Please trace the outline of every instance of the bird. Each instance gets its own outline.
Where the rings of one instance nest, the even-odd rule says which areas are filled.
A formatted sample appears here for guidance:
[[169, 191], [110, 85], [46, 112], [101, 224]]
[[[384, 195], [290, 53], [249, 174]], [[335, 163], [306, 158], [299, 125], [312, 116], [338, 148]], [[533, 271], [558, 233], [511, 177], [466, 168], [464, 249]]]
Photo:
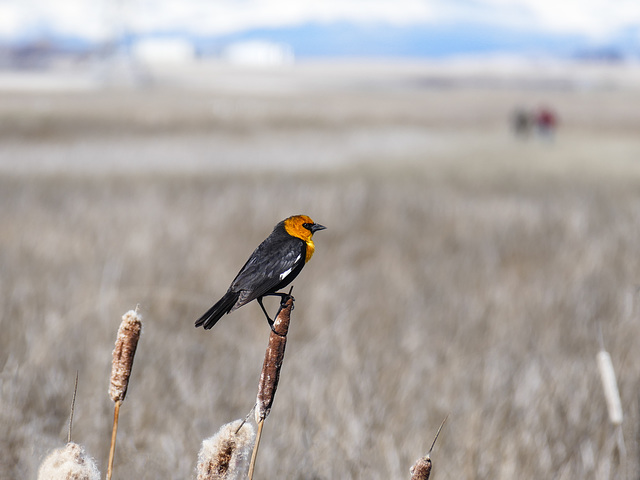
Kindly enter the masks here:
[[273, 321], [269, 316], [263, 304], [263, 296], [279, 296], [283, 299], [287, 294], [277, 292], [291, 283], [314, 254], [315, 248], [312, 238], [315, 232], [326, 229], [326, 227], [315, 222], [307, 215], [294, 215], [283, 220], [276, 225], [271, 233], [254, 251], [239, 272], [224, 295], [194, 323], [196, 327], [202, 326], [206, 330], [210, 329], [226, 314], [230, 313], [256, 299], [273, 331]]

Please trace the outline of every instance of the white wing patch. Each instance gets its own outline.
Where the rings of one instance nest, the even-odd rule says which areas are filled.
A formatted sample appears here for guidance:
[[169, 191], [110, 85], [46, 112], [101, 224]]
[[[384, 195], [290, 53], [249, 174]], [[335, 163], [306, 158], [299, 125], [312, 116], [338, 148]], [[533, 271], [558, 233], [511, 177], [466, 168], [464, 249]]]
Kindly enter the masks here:
[[284, 272], [280, 274], [280, 280], [282, 280], [292, 271], [293, 267], [290, 268]]
[[301, 255], [298, 255], [295, 260], [294, 263], [294, 265], [284, 272], [280, 274], [279, 278], [282, 280], [291, 273], [291, 272], [293, 268], [301, 258]]

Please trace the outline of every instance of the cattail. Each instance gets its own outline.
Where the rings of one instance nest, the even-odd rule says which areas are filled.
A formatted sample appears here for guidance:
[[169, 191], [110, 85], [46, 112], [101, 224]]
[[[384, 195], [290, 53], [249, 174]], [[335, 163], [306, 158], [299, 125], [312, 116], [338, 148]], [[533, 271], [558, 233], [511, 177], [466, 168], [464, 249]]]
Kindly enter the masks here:
[[255, 431], [252, 425], [241, 420], [237, 420], [221, 427], [217, 434], [203, 441], [198, 457], [197, 472], [197, 480], [228, 480], [246, 477], [249, 467], [251, 451], [255, 437]]
[[437, 432], [433, 441], [430, 449], [426, 456], [418, 459], [415, 464], [411, 467], [410, 472], [411, 476], [411, 480], [428, 480], [431, 472], [432, 466], [432, 462], [430, 458], [431, 453], [434, 447], [441, 430], [448, 417], [447, 415], [442, 422]]
[[411, 467], [410, 472], [411, 476], [411, 480], [428, 480], [429, 478], [432, 467], [432, 463], [429, 455], [418, 459], [415, 464]]
[[620, 397], [615, 374], [610, 354], [603, 349], [597, 353], [597, 362], [600, 374], [607, 405], [610, 422], [617, 426], [622, 424], [623, 418], [623, 414]]
[[45, 458], [40, 467], [38, 473], [38, 480], [100, 480], [100, 473], [93, 459], [86, 454], [82, 446], [70, 441], [64, 448], [60, 448], [53, 451]]
[[258, 425], [258, 431], [251, 460], [249, 472], [249, 478], [252, 478], [264, 421], [269, 414], [272, 406], [279, 379], [280, 372], [284, 357], [286, 342], [286, 338], [290, 322], [290, 315], [293, 308], [294, 300], [290, 294], [283, 298], [280, 309], [273, 325], [264, 359], [263, 367], [260, 378], [255, 410], [255, 419]]
[[273, 324], [273, 328], [270, 334], [268, 346], [265, 354], [263, 366], [260, 378], [255, 413], [255, 419], [257, 423], [265, 419], [269, 415], [274, 399], [275, 394], [278, 384], [281, 367], [283, 362], [286, 344], [286, 337], [290, 322], [290, 314], [293, 307], [293, 297], [289, 296], [283, 302], [280, 310]]
[[113, 354], [111, 381], [109, 391], [109, 395], [114, 402], [123, 401], [126, 395], [130, 376], [141, 328], [141, 317], [138, 313], [137, 310], [131, 310], [124, 315], [120, 324]]
[[141, 330], [141, 317], [138, 313], [138, 306], [135, 311], [131, 310], [124, 315], [120, 324], [113, 354], [111, 379], [109, 393], [111, 399], [115, 402], [113, 426], [107, 474], [107, 480], [111, 479], [112, 473], [119, 413], [120, 406], [126, 395], [135, 354]]

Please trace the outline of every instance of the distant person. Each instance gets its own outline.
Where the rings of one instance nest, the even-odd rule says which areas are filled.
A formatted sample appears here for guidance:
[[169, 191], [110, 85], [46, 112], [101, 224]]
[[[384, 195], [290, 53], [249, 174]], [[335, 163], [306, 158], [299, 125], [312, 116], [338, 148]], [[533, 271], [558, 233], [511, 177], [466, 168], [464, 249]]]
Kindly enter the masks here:
[[516, 136], [520, 138], [525, 138], [529, 136], [533, 123], [533, 119], [531, 114], [526, 110], [522, 108], [517, 108], [513, 113], [511, 119], [511, 123], [513, 131]]
[[556, 115], [550, 108], [546, 107], [541, 107], [538, 112], [536, 116], [536, 126], [540, 137], [546, 140], [551, 141], [553, 140], [555, 135], [555, 131], [557, 127], [557, 119]]

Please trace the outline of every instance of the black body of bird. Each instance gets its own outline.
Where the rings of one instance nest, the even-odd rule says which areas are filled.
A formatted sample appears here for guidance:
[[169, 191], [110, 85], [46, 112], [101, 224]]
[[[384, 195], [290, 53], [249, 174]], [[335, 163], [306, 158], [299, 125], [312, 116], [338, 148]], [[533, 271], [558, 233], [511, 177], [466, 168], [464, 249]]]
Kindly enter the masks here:
[[276, 292], [292, 282], [298, 275], [304, 266], [310, 259], [315, 249], [312, 237], [315, 232], [327, 228], [316, 223], [306, 215], [296, 215], [279, 222], [271, 233], [256, 249], [234, 279], [224, 296], [215, 304], [199, 319], [195, 323], [196, 327], [203, 326], [205, 330], [212, 328], [222, 316], [231, 312], [253, 300], [257, 300], [265, 315], [271, 327], [273, 323], [263, 306], [262, 297], [272, 295], [284, 295]]

